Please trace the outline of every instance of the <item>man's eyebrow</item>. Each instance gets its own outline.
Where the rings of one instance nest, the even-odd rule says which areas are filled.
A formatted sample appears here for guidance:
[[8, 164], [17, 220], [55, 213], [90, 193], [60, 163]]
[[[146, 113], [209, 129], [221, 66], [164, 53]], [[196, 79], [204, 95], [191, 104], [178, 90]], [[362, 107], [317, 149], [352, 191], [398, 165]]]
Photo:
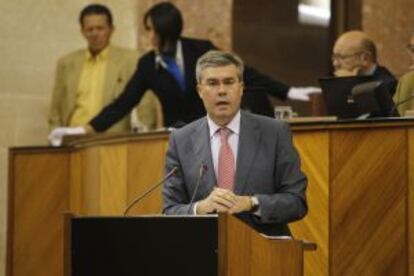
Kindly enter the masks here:
[[230, 76], [228, 77], [222, 77], [224, 78], [216, 77], [210, 77], [206, 78], [206, 81], [211, 80], [230, 80], [237, 79], [237, 77]]

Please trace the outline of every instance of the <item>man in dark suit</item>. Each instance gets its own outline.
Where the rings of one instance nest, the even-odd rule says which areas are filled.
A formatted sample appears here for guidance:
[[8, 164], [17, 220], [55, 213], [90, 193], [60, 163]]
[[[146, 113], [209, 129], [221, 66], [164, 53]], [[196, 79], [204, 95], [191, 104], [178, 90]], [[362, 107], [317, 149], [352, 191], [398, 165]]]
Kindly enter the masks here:
[[[164, 126], [171, 127], [181, 126], [205, 115], [205, 110], [197, 94], [194, 71], [196, 62], [200, 56], [208, 51], [216, 48], [210, 41], [181, 37], [183, 22], [180, 11], [170, 2], [162, 2], [153, 6], [145, 15], [144, 24], [151, 37], [154, 49], [140, 58], [137, 69], [121, 95], [117, 99], [107, 106], [83, 128], [88, 132], [100, 132], [104, 131], [123, 118], [140, 100], [145, 91], [150, 89], [157, 95], [161, 103], [163, 114]], [[263, 91], [281, 99], [309, 100], [309, 94], [320, 90], [310, 87], [291, 87], [283, 83], [274, 80], [258, 72], [252, 68], [247, 67], [244, 74], [245, 84], [252, 94], [257, 90]], [[263, 93], [257, 93], [257, 97], [263, 97]]]
[[287, 124], [270, 118], [240, 111], [240, 104], [244, 86], [243, 75], [243, 63], [236, 55], [218, 51], [209, 51], [198, 60], [196, 71], [198, 93], [207, 111], [207, 116], [196, 121], [178, 130], [172, 132], [166, 157], [166, 173], [177, 167], [179, 173], [169, 179], [163, 188], [164, 213], [173, 215], [194, 214], [209, 214], [219, 212], [226, 212], [237, 215], [243, 220], [261, 232], [271, 235], [290, 235], [287, 223], [304, 217], [307, 212], [307, 206], [305, 194], [307, 180], [300, 168], [300, 159], [292, 143], [291, 133]]
[[392, 96], [395, 92], [397, 81], [390, 71], [386, 67], [382, 66], [377, 63], [377, 50], [374, 42], [365, 32], [354, 30], [343, 33], [336, 41], [333, 49], [332, 60], [334, 70], [334, 75], [339, 77], [343, 76], [362, 75], [371, 76], [376, 80], [382, 80]]

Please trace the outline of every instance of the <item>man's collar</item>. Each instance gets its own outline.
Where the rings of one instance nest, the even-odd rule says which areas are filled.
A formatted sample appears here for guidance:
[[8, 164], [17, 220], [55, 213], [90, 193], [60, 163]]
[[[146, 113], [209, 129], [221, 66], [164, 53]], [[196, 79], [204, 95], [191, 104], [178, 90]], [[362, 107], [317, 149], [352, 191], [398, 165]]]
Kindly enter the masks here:
[[89, 60], [105, 60], [107, 59], [110, 47], [110, 45], [108, 45], [95, 56], [93, 56], [89, 50], [88, 48], [86, 51], [86, 59]]
[[363, 75], [369, 76], [373, 75], [376, 70], [378, 66], [377, 64], [373, 64], [367, 71], [363, 72], [362, 76]]
[[[240, 109], [233, 118], [225, 127], [229, 129], [234, 133], [238, 135], [239, 135], [240, 131], [240, 122], [241, 116]], [[211, 139], [214, 135], [222, 126], [217, 125], [207, 114], [207, 120], [209, 128], [210, 133], [210, 137]]]

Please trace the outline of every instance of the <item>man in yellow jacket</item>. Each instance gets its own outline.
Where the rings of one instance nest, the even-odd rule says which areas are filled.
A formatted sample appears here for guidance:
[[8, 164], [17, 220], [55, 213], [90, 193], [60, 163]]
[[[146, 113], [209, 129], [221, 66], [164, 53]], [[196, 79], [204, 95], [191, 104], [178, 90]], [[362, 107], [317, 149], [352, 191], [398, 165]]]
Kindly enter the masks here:
[[398, 110], [401, 116], [407, 115], [407, 111], [414, 112], [414, 33], [412, 33], [410, 40], [406, 48], [411, 60], [411, 64], [407, 73], [404, 74], [399, 80], [396, 93], [393, 99], [398, 108]]
[[[81, 12], [79, 19], [82, 34], [88, 43], [88, 48], [75, 51], [64, 56], [58, 62], [54, 89], [49, 117], [49, 124], [51, 129], [62, 126], [68, 126], [73, 127], [85, 125], [92, 118], [105, 106], [117, 97], [123, 90], [136, 68], [138, 56], [136, 51], [110, 45], [110, 39], [114, 29], [111, 12], [106, 6], [95, 4], [87, 5]], [[138, 115], [145, 127], [154, 128], [162, 124], [159, 102], [153, 93], [148, 93], [138, 109]], [[110, 128], [108, 132], [122, 132], [129, 131], [131, 126], [131, 116], [127, 116]]]

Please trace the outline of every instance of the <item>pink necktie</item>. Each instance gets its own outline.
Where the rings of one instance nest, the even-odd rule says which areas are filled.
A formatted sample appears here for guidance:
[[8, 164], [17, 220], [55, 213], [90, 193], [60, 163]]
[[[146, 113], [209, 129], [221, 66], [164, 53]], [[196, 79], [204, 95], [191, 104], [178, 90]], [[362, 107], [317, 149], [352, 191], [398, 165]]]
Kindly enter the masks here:
[[220, 131], [220, 136], [221, 144], [219, 152], [218, 169], [218, 187], [233, 190], [235, 170], [234, 165], [234, 156], [231, 148], [228, 142], [228, 138], [232, 132], [226, 128], [222, 128], [218, 131]]

